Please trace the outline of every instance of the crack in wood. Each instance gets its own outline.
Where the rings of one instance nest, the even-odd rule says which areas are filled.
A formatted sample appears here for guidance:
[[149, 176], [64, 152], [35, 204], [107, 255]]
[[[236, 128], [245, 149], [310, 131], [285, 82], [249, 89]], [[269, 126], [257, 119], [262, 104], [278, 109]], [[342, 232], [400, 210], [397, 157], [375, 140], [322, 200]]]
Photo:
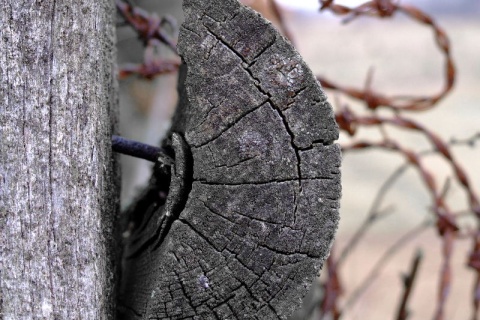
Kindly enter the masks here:
[[[178, 44], [183, 63], [179, 81], [180, 103], [173, 121], [172, 132], [183, 136], [192, 156], [187, 161], [176, 160], [190, 175], [172, 173], [170, 191], [163, 209], [156, 209], [154, 215], [164, 216], [164, 221], [144, 215], [148, 225], [161, 223], [148, 246], [151, 250], [141, 250], [136, 258], [127, 260], [123, 299], [136, 301], [139, 281], [148, 288], [162, 288], [154, 298], [149, 298], [149, 308], [136, 304], [137, 309], [145, 308], [144, 318], [171, 315], [174, 320], [194, 316], [216, 319], [287, 319], [307, 290], [306, 283], [313, 281], [326, 257], [338, 223], [339, 175], [339, 149], [329, 146], [338, 134], [332, 111], [315, 79], [298, 54], [274, 28], [257, 14], [239, 4], [237, 0], [184, 0], [186, 20], [182, 26]], [[198, 284], [198, 275], [200, 271], [210, 280], [208, 290]], [[174, 295], [172, 281], [178, 281], [182, 287]]]
[[[250, 114], [256, 111], [260, 108], [265, 106], [268, 101], [268, 99], [267, 99], [261, 104], [242, 114], [233, 122], [220, 131], [219, 132], [218, 134], [214, 136], [210, 139], [202, 143], [197, 145], [193, 144], [191, 146], [192, 149], [197, 149], [205, 146], [216, 140], [231, 129], [232, 128]], [[216, 107], [212, 108], [215, 109]]]

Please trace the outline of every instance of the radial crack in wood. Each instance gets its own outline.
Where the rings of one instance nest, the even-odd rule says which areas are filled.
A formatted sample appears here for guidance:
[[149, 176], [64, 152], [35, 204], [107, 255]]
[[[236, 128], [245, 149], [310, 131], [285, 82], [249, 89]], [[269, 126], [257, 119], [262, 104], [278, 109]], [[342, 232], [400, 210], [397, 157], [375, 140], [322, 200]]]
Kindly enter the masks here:
[[124, 259], [121, 313], [125, 319], [286, 319], [297, 309], [328, 255], [337, 228], [340, 192], [340, 148], [332, 142], [338, 138], [338, 130], [331, 107], [311, 72], [293, 47], [261, 16], [233, 0], [184, 0], [185, 22], [181, 27], [178, 48], [183, 61], [179, 81], [180, 103], [172, 125], [175, 160], [168, 198], [163, 206], [149, 191], [150, 199], [142, 199], [141, 210], [132, 210], [138, 225], [128, 239], [126, 252], [136, 252]]

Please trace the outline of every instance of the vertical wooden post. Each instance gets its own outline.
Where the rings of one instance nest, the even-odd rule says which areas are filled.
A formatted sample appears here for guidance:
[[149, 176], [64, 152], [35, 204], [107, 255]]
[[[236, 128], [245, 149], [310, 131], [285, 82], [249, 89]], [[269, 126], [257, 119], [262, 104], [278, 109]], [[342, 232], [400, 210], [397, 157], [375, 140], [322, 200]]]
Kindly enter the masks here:
[[111, 150], [111, 136], [115, 126], [117, 101], [116, 92], [114, 1], [75, 0], [55, 1], [1, 0], [0, 13], [0, 288], [0, 319], [111, 319], [114, 314], [114, 218], [117, 207], [116, 169]]

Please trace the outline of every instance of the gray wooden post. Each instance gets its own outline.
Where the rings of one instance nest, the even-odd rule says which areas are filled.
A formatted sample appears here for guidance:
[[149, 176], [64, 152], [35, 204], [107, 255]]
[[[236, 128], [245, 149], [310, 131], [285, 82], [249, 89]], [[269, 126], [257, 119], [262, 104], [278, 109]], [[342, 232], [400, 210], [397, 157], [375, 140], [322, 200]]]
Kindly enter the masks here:
[[111, 136], [115, 128], [116, 110], [115, 29], [114, 25], [115, 11], [113, 1], [77, 0], [53, 1], [1, 0], [0, 11], [0, 293], [0, 319], [112, 319], [114, 314], [114, 253], [113, 242], [114, 216], [118, 205], [115, 162], [112, 157]]
[[179, 82], [180, 104], [173, 121], [171, 145], [175, 154], [167, 199], [161, 197], [166, 191], [161, 178], [155, 180], [131, 211], [130, 235], [126, 240], [120, 307], [124, 319], [286, 319], [298, 308], [328, 255], [337, 228], [340, 191], [340, 148], [332, 142], [338, 138], [338, 130], [331, 107], [313, 75], [294, 48], [264, 19], [235, 0], [184, 0], [185, 21], [180, 32], [178, 49], [183, 61]]

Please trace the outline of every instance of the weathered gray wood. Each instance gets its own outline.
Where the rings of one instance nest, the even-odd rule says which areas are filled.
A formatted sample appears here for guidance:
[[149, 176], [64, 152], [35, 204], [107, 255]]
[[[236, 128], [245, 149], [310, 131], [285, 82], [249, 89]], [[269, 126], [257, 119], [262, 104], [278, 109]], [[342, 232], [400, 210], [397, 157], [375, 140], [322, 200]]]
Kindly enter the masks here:
[[179, 87], [181, 103], [173, 122], [172, 145], [175, 157], [169, 194], [166, 201], [160, 197], [161, 182], [158, 178], [131, 212], [132, 228], [127, 241], [120, 303], [124, 319], [286, 319], [297, 309], [328, 254], [337, 227], [340, 190], [340, 149], [333, 142], [338, 136], [338, 129], [330, 106], [311, 72], [291, 45], [266, 21], [253, 11], [242, 6], [235, 0], [183, 0], [186, 20], [181, 29], [178, 48], [184, 62], [181, 70]]
[[114, 1], [76, 0], [55, 1], [1, 0], [0, 11], [0, 263], [0, 319], [111, 319], [114, 313], [113, 220], [117, 205], [116, 173], [111, 148], [111, 135], [115, 125], [116, 93]]

